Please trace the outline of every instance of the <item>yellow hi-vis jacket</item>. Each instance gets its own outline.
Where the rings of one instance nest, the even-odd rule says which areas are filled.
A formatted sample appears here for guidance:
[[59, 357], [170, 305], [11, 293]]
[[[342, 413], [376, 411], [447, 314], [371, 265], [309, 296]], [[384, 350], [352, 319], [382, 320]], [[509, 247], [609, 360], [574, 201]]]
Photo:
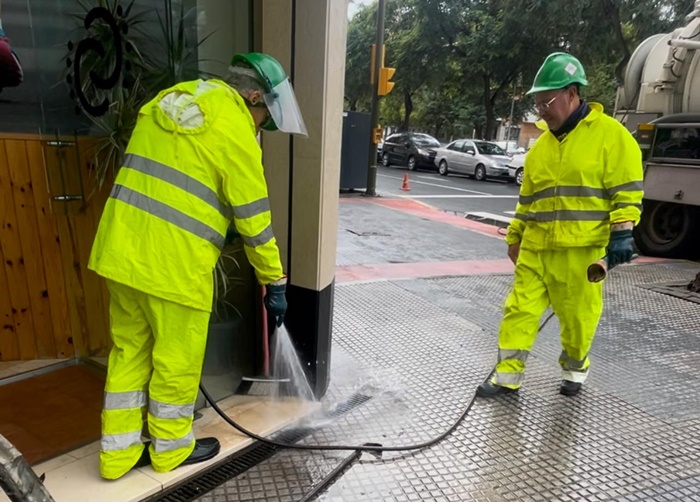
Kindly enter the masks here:
[[575, 247], [606, 246], [609, 240], [611, 224], [631, 221], [636, 225], [640, 218], [643, 193], [643, 171], [640, 148], [634, 138], [619, 122], [604, 114], [602, 104], [591, 103], [591, 110], [561, 142], [542, 125], [545, 131], [526, 155], [523, 181], [514, 219], [508, 229], [506, 241], [509, 245], [520, 242], [523, 249], [545, 250]]
[[243, 239], [245, 250], [260, 283], [265, 285], [280, 279], [284, 276], [272, 228], [266, 181], [264, 177], [261, 149], [257, 141], [255, 124], [241, 96], [225, 83], [217, 80], [183, 82], [163, 91], [140, 110], [138, 120], [99, 225], [88, 266], [100, 275], [157, 297], [200, 310], [211, 311], [213, 296], [213, 270], [224, 246], [227, 230], [232, 220]]

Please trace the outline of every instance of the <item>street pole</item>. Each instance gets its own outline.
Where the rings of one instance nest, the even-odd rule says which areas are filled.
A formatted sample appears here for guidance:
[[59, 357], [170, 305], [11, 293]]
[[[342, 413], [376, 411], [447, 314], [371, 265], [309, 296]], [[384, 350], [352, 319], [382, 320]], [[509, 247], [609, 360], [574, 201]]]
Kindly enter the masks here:
[[366, 191], [364, 195], [374, 197], [376, 196], [377, 158], [377, 145], [374, 140], [374, 131], [378, 127], [379, 111], [379, 75], [382, 62], [384, 32], [385, 0], [378, 0], [376, 43], [374, 62], [374, 76], [372, 102], [371, 119], [370, 142], [369, 165]]
[[516, 88], [516, 84], [517, 78], [513, 80], [513, 91], [511, 107], [510, 115], [506, 139], [506, 154], [508, 149], [511, 133], [511, 131], [513, 124], [514, 108]]

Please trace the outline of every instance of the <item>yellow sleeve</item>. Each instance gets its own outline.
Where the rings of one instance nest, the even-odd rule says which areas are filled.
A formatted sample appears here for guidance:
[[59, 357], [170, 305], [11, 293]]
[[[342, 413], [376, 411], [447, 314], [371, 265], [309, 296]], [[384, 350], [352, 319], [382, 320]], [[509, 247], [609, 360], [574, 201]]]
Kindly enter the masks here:
[[533, 189], [532, 181], [529, 176], [529, 170], [528, 165], [533, 164], [527, 161], [534, 152], [531, 150], [525, 158], [523, 170], [523, 182], [520, 188], [518, 204], [516, 206], [515, 216], [508, 228], [505, 240], [508, 245], [512, 245], [521, 242], [523, 233], [525, 229], [527, 218], [532, 201]]
[[610, 224], [632, 221], [635, 226], [639, 221], [642, 207], [643, 191], [643, 169], [641, 151], [634, 137], [618, 122], [613, 125], [617, 130], [615, 135], [610, 135], [616, 139], [611, 145], [606, 148], [606, 153], [604, 177], [604, 186], [613, 203], [614, 207], [610, 214]]
[[[264, 286], [282, 279], [284, 275], [278, 247], [273, 232], [268, 193], [262, 162], [262, 153], [254, 135], [246, 133], [232, 134], [225, 139], [228, 143], [221, 168], [224, 195], [232, 209], [235, 228], [242, 237], [246, 254], [255, 271], [258, 281]], [[231, 124], [231, 131], [244, 131], [248, 124]]]

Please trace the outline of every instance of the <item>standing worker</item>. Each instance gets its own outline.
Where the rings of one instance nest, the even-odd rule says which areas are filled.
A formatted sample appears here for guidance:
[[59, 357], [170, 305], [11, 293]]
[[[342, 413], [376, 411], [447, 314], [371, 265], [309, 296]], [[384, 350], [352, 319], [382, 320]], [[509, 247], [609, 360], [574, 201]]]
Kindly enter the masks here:
[[477, 389], [477, 396], [486, 397], [517, 391], [523, 382], [526, 361], [536, 338], [541, 317], [550, 304], [560, 321], [562, 350], [559, 362], [563, 371], [560, 393], [569, 396], [577, 395], [590, 370], [589, 353], [603, 307], [603, 287], [601, 282], [588, 282], [587, 273], [588, 266], [607, 256], [608, 269], [633, 260], [633, 228], [640, 218], [643, 193], [643, 173], [640, 149], [631, 134], [617, 121], [603, 113], [603, 107], [597, 103], [587, 103], [580, 98], [580, 87], [588, 85], [584, 70], [577, 58], [565, 53], [555, 53], [546, 58], [527, 94], [534, 94], [537, 111], [546, 124], [541, 126], [545, 131], [526, 156], [524, 175], [515, 217], [507, 232], [508, 256], [516, 264], [514, 286], [505, 303], [505, 313], [499, 333], [498, 363], [492, 376]]
[[[88, 267], [107, 279], [110, 298], [111, 348], [103, 409], [100, 469], [102, 477], [115, 480], [133, 468], [151, 464], [156, 472], [167, 472], [179, 466], [208, 460], [219, 454], [219, 442], [214, 438], [194, 439], [192, 431], [193, 414], [202, 368], [213, 296], [213, 270], [229, 235], [241, 234], [246, 254], [260, 283], [266, 286], [265, 306], [280, 326], [287, 307], [285, 296], [286, 281], [272, 227], [261, 149], [256, 137], [261, 129], [307, 135], [291, 84], [279, 62], [267, 54], [234, 55], [227, 80], [198, 80], [181, 83], [161, 92], [140, 110], [138, 119], [98, 229]], [[145, 406], [151, 445], [141, 442]]]

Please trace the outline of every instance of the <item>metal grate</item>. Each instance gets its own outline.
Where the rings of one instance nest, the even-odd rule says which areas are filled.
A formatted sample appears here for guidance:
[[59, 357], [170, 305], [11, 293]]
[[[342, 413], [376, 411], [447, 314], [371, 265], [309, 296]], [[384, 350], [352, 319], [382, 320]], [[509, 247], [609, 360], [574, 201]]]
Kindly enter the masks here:
[[[220, 464], [202, 472], [199, 476], [189, 479], [182, 484], [173, 487], [145, 500], [149, 502], [189, 502], [194, 500], [224, 483], [244, 473], [261, 462], [265, 461], [284, 449], [263, 443], [256, 442], [233, 455]], [[323, 418], [332, 419], [338, 418], [370, 400], [370, 396], [355, 394], [347, 400], [338, 404], [334, 409], [325, 414]], [[278, 442], [294, 444], [320, 429], [318, 428], [302, 427], [283, 431], [275, 435], [271, 439]]]
[[687, 288], [691, 281], [685, 281], [683, 282], [672, 282], [641, 285], [640, 287], [654, 292], [678, 298], [695, 303], [700, 304], [700, 293], [692, 292]]

